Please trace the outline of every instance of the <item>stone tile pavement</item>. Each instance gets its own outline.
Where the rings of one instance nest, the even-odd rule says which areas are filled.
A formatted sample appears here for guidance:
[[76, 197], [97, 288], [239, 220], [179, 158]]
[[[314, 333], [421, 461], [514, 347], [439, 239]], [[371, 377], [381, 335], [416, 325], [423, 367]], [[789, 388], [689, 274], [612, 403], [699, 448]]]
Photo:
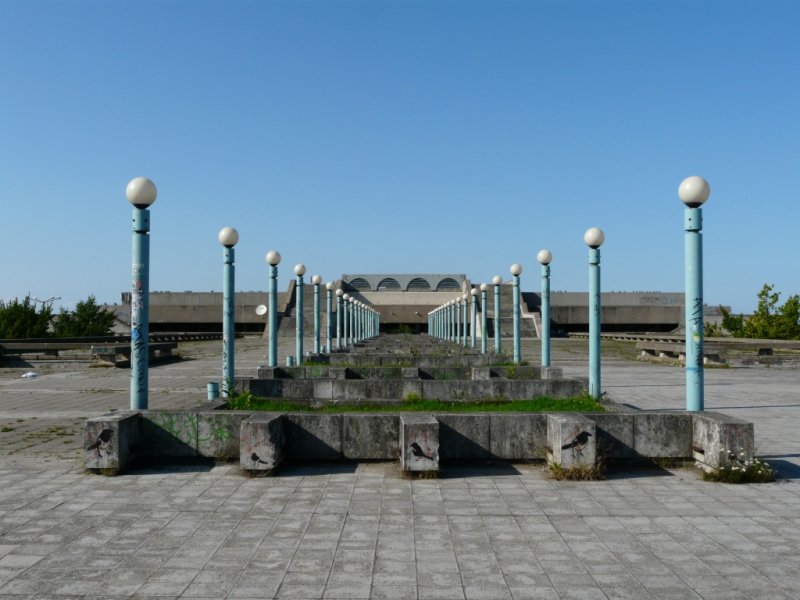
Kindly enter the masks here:
[[[800, 371], [789, 369], [707, 370], [706, 406], [755, 420], [758, 446], [780, 467], [784, 478], [773, 484], [736, 486], [703, 482], [690, 470], [638, 470], [614, 473], [604, 482], [552, 482], [537, 464], [450, 466], [439, 479], [403, 479], [395, 464], [380, 463], [299, 465], [282, 469], [276, 478], [243, 478], [234, 466], [164, 465], [113, 478], [84, 474], [76, 459], [83, 416], [128, 405], [127, 371], [114, 369], [44, 370], [38, 380], [20, 380], [18, 371], [0, 370], [0, 598], [374, 598], [751, 599], [800, 598], [800, 448], [794, 431], [798, 423]], [[604, 387], [615, 400], [646, 409], [682, 409], [682, 370], [609, 358], [604, 363]], [[205, 383], [218, 369], [215, 347], [188, 348], [195, 360], [156, 367], [151, 372], [151, 406], [189, 406], [203, 398]], [[554, 346], [556, 363], [577, 375], [586, 373], [580, 342]], [[261, 341], [244, 340], [237, 350], [237, 367], [245, 372], [260, 362]], [[525, 344], [525, 357], [535, 358], [535, 345]]]

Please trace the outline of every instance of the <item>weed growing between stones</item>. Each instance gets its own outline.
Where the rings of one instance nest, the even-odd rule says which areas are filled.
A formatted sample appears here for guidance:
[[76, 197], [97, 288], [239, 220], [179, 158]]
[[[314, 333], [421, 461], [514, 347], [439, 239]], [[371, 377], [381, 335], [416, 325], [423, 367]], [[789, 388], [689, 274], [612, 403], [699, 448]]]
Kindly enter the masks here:
[[703, 480], [708, 481], [739, 484], [744, 483], [766, 483], [774, 481], [777, 473], [764, 461], [755, 458], [750, 461], [741, 460], [736, 463], [703, 473]]
[[605, 479], [605, 465], [604, 461], [598, 458], [594, 465], [575, 465], [571, 467], [564, 467], [555, 463], [549, 463], [548, 467], [552, 477], [557, 480], [582, 481], [592, 481]]

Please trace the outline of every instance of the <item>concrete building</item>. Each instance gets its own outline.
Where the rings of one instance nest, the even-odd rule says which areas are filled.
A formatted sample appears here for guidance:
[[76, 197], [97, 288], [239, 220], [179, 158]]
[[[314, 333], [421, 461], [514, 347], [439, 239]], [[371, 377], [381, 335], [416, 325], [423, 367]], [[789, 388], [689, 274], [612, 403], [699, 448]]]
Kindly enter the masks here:
[[[427, 331], [427, 313], [475, 286], [465, 274], [356, 274], [343, 274], [334, 286], [379, 310], [384, 331]], [[648, 291], [644, 292], [605, 292], [601, 298], [603, 332], [635, 331], [672, 331], [680, 328], [683, 320], [684, 293]], [[154, 332], [177, 331], [221, 331], [222, 294], [213, 292], [151, 292], [150, 297], [150, 330]], [[555, 335], [588, 330], [588, 294], [584, 292], [551, 292], [551, 329]], [[265, 332], [267, 315], [257, 315], [256, 306], [269, 304], [266, 290], [236, 293], [235, 313], [236, 329], [240, 332]], [[278, 293], [278, 315], [280, 335], [293, 336], [297, 314], [295, 281], [291, 280], [287, 290]], [[522, 336], [537, 336], [541, 326], [540, 309], [541, 299], [538, 291], [522, 291]], [[511, 333], [512, 285], [509, 280], [501, 286], [501, 309], [499, 317], [504, 332]], [[304, 322], [308, 333], [313, 326], [313, 284], [305, 284], [304, 303]], [[122, 293], [122, 304], [113, 307], [123, 328], [130, 323], [130, 293]], [[490, 289], [487, 311], [489, 336], [493, 334], [494, 315], [492, 293]], [[326, 331], [325, 289], [323, 284], [320, 293], [322, 329]], [[707, 307], [707, 314], [713, 319], [714, 310]]]

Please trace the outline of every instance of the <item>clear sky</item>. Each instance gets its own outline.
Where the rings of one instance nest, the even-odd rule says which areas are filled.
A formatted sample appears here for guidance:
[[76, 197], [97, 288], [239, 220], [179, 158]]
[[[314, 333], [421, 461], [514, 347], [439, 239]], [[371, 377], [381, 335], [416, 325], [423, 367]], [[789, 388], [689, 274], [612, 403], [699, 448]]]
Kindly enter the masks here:
[[679, 182], [688, 175], [704, 175], [713, 190], [704, 210], [705, 301], [749, 312], [763, 283], [773, 283], [785, 296], [799, 292], [800, 147], [800, 2], [754, 1], [307, 1], [68, 1], [0, 0], [0, 200], [2, 207], [0, 298], [60, 296], [65, 307], [93, 293], [101, 302], [115, 302], [130, 286], [130, 206], [123, 195], [127, 180], [140, 175], [154, 179], [160, 194], [151, 211], [152, 291], [221, 290], [223, 252], [216, 235], [223, 226], [236, 226], [242, 239], [237, 247], [237, 290], [266, 290], [265, 252], [276, 248], [283, 256], [279, 286], [284, 287], [298, 261], [328, 281], [348, 272], [463, 273], [481, 283], [521, 262], [523, 290], [539, 290], [538, 250], [551, 249], [553, 290], [588, 290], [586, 228], [599, 225], [607, 236], [601, 252], [603, 290], [683, 291], [683, 206], [676, 195]]

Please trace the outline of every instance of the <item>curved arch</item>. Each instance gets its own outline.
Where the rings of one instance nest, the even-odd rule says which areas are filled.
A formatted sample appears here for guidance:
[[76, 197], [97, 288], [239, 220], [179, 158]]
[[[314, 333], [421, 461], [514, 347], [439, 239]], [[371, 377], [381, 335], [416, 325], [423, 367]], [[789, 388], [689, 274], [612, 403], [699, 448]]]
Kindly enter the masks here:
[[461, 289], [460, 285], [455, 279], [447, 277], [441, 280], [437, 286], [436, 291], [460, 291]]
[[406, 291], [431, 291], [431, 286], [429, 282], [423, 278], [417, 277], [410, 280], [407, 286]]
[[370, 291], [371, 287], [369, 283], [366, 279], [362, 278], [356, 278], [348, 282], [348, 285], [358, 291]]
[[377, 289], [378, 291], [387, 290], [400, 290], [401, 287], [398, 281], [393, 278], [389, 277], [381, 280], [378, 284]]

